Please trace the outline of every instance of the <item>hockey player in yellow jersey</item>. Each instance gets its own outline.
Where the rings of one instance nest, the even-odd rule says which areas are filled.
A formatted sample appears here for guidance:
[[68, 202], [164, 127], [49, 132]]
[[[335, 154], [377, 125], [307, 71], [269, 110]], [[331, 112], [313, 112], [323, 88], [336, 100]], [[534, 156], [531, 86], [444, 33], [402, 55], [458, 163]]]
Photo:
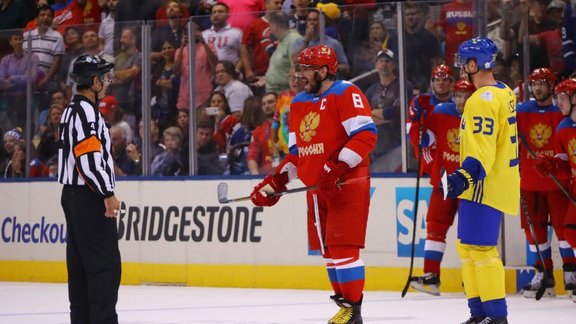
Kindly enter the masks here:
[[503, 265], [496, 248], [501, 221], [504, 213], [517, 215], [519, 203], [519, 188], [518, 145], [516, 121], [516, 101], [514, 93], [504, 84], [495, 80], [492, 71], [497, 53], [497, 46], [489, 38], [477, 37], [462, 43], [458, 49], [456, 61], [477, 89], [466, 102], [460, 129], [460, 167], [447, 177], [447, 196], [451, 198], [460, 197], [457, 250], [462, 262], [462, 277], [471, 317], [464, 323], [471, 324], [507, 323], [507, 308], [505, 296], [505, 282]]

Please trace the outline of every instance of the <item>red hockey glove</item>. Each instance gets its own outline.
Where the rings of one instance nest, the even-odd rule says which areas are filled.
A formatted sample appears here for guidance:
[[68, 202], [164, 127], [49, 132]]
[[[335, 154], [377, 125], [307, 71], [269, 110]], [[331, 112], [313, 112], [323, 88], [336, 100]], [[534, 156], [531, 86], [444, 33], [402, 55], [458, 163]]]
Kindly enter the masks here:
[[254, 205], [259, 206], [272, 206], [276, 204], [280, 198], [280, 196], [276, 196], [266, 195], [272, 193], [287, 190], [286, 185], [289, 181], [288, 175], [285, 171], [284, 173], [269, 175], [261, 182], [255, 186], [250, 196], [252, 201]]
[[336, 185], [341, 176], [347, 172], [350, 168], [347, 163], [341, 161], [337, 161], [328, 160], [325, 164], [321, 173], [318, 185], [321, 193], [326, 196], [330, 196], [334, 194], [340, 188]]
[[557, 164], [554, 157], [551, 157], [542, 155], [538, 155], [536, 161], [535, 159], [534, 168], [539, 175], [543, 177], [547, 177], [549, 174], [553, 174], [556, 172], [557, 168]]

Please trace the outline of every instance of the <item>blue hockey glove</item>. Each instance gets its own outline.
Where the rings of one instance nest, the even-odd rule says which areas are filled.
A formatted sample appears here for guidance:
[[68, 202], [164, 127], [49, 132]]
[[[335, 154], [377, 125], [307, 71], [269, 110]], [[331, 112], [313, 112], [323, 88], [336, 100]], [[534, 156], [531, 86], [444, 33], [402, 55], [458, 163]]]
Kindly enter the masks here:
[[472, 179], [470, 175], [467, 171], [459, 167], [455, 172], [447, 176], [448, 185], [448, 189], [447, 198], [456, 198], [462, 194], [466, 190], [467, 190], [472, 183]]

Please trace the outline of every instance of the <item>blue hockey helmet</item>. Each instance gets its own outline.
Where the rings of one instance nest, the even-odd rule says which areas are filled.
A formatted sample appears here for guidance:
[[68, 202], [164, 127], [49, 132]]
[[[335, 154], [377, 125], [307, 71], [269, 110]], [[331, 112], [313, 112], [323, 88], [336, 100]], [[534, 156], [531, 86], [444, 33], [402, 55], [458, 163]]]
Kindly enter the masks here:
[[498, 51], [496, 44], [490, 39], [483, 37], [475, 37], [460, 44], [457, 51], [455, 61], [455, 66], [462, 67], [472, 59], [474, 59], [481, 70], [491, 70], [494, 65]]

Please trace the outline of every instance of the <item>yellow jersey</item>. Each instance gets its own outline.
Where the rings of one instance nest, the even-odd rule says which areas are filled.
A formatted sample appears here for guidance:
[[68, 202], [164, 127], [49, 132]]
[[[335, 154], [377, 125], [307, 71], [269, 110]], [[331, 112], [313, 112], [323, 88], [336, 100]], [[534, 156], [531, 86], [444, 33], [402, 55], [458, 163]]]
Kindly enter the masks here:
[[499, 82], [495, 85], [482, 87], [476, 90], [466, 102], [460, 128], [460, 165], [468, 157], [474, 158], [480, 162], [485, 172], [485, 177], [469, 187], [459, 198], [490, 206], [507, 214], [518, 215], [520, 191], [519, 160], [516, 115], [516, 98], [512, 90], [503, 83]]

